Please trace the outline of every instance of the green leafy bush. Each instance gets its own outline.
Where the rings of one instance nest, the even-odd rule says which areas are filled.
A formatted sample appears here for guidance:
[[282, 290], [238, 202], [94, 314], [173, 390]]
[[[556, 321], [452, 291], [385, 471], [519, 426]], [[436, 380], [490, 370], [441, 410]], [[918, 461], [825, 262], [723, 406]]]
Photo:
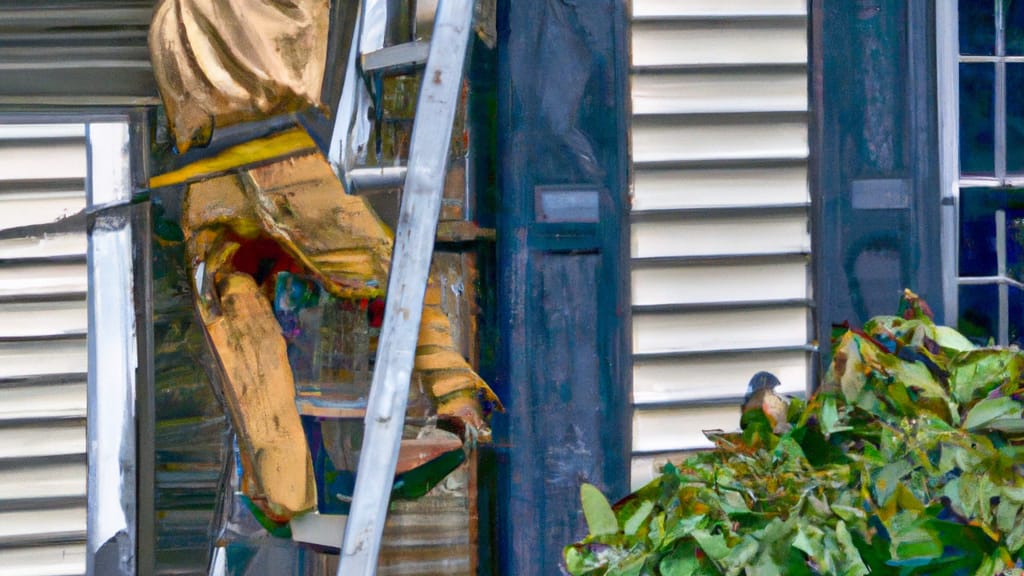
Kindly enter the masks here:
[[572, 575], [840, 575], [893, 574], [968, 575], [1021, 574], [1024, 539], [1024, 401], [1024, 353], [1017, 349], [977, 348], [952, 328], [934, 325], [923, 302], [907, 290], [900, 316], [876, 317], [860, 329], [839, 330], [833, 342], [833, 364], [818, 393], [805, 403], [794, 398], [789, 406], [787, 431], [778, 435], [760, 410], [745, 414], [741, 433], [708, 432], [717, 448], [666, 467], [658, 478], [611, 507], [597, 489], [584, 485], [581, 496], [591, 535], [564, 550], [565, 567]]

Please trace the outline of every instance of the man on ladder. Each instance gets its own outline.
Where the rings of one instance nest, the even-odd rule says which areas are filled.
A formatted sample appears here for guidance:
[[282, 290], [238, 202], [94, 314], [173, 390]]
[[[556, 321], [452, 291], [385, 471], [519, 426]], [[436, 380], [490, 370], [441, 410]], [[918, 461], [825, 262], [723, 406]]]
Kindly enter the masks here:
[[[268, 518], [281, 523], [312, 509], [316, 501], [309, 451], [294, 402], [294, 384], [283, 337], [271, 304], [279, 272], [298, 272], [314, 279], [325, 291], [338, 298], [371, 299], [390, 293], [376, 370], [391, 384], [386, 395], [375, 374], [367, 415], [366, 453], [388, 450], [393, 436], [375, 441], [373, 423], [394, 427], [387, 414], [404, 407], [404, 397], [395, 405], [395, 384], [408, 386], [409, 370], [402, 368], [403, 356], [415, 351], [415, 368], [436, 404], [438, 416], [458, 421], [469, 436], [486, 441], [490, 436], [484, 416], [501, 403], [454, 347], [437, 285], [427, 281], [423, 260], [413, 255], [431, 248], [438, 209], [427, 202], [424, 214], [408, 216], [416, 201], [404, 199], [397, 244], [361, 197], [347, 195], [324, 156], [297, 123], [249, 142], [242, 142], [154, 180], [154, 186], [188, 182], [182, 217], [197, 309], [216, 360], [223, 396], [238, 442], [243, 471], [242, 490]], [[326, 61], [329, 0], [165, 0], [157, 7], [150, 33], [151, 57], [173, 138], [180, 153], [205, 144], [216, 129], [235, 124], [263, 120], [322, 105], [319, 99]], [[415, 129], [405, 195], [420, 198], [438, 179], [420, 164], [441, 165], [442, 180], [456, 97], [442, 105], [448, 132]], [[456, 64], [459, 76], [427, 90], [459, 88], [465, 38]], [[471, 2], [450, 0], [459, 19], [468, 27]], [[452, 18], [442, 5], [437, 21]], [[422, 98], [439, 102], [445, 95], [427, 95]], [[399, 251], [392, 268], [392, 249]], [[435, 43], [445, 37], [435, 31]]]

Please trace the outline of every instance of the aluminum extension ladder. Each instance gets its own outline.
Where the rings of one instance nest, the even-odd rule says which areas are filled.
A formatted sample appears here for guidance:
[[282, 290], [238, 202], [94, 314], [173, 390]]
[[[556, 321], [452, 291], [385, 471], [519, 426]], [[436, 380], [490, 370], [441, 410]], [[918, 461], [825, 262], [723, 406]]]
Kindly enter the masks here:
[[387, 16], [387, 0], [363, 0], [328, 156], [350, 191], [359, 185], [352, 171], [346, 170], [345, 146], [349, 141], [350, 121], [365, 122], [366, 116], [355, 95], [361, 84], [355, 65], [357, 56], [364, 74], [425, 65], [415, 114], [408, 160], [406, 167], [363, 169], [367, 176], [396, 184], [405, 181], [386, 296], [385, 311], [365, 418], [365, 431], [354, 492], [343, 539], [338, 576], [369, 576], [375, 574], [398, 456], [424, 298], [444, 186], [450, 140], [461, 87], [469, 37], [472, 30], [474, 0], [440, 0], [429, 45], [420, 41], [383, 48]]

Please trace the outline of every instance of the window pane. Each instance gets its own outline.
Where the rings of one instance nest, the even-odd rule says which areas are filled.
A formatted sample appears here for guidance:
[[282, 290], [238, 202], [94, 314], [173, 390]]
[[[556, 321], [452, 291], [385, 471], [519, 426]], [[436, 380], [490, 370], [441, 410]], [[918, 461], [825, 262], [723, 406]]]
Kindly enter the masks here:
[[995, 39], [994, 7], [997, 0], [959, 0], [959, 35], [960, 53], [971, 55], [994, 55]]
[[[991, 340], [998, 341], [998, 316], [999, 302], [997, 285], [984, 285], [982, 286], [961, 286], [959, 296], [960, 315], [958, 329], [966, 336], [977, 344], [984, 345]], [[1021, 345], [1024, 335], [1024, 294], [1020, 289], [1010, 286], [1008, 290], [1008, 310], [1009, 344]]]
[[961, 286], [959, 293], [959, 307], [960, 315], [958, 323], [958, 330], [977, 344], [982, 345], [986, 344], [991, 337], [994, 341], [997, 337], [998, 325], [998, 289], [996, 285], [987, 285], [983, 286]]
[[1005, 32], [1005, 52], [1007, 55], [1016, 56], [1024, 55], [1024, 1], [1020, 0], [1008, 0], [1005, 10], [1006, 27]]
[[989, 63], [960, 64], [960, 161], [962, 174], [991, 175], [994, 171], [994, 65]]
[[1007, 171], [1011, 173], [1019, 173], [1024, 172], [1024, 64], [1007, 63], [1006, 67], [1007, 97], [1006, 107]]
[[982, 188], [963, 188], [960, 195], [961, 218], [960, 252], [959, 263], [961, 276], [993, 276], [997, 274], [996, 210], [1005, 211], [1006, 231], [1007, 275], [1018, 280], [1024, 281], [1024, 190], [997, 190]]
[[[998, 344], [999, 318], [999, 287], [993, 284], [982, 286], [962, 286], [959, 290], [959, 308], [961, 312], [957, 329], [977, 344], [986, 345], [990, 339]], [[1024, 292], [1010, 285], [1009, 290], [1009, 313], [1010, 343], [1020, 345], [1024, 339]]]
[[961, 217], [959, 264], [961, 276], [992, 276], [996, 274], [997, 268], [995, 235], [995, 210], [1001, 207], [999, 201], [1001, 194], [987, 189], [961, 189], [960, 197]]

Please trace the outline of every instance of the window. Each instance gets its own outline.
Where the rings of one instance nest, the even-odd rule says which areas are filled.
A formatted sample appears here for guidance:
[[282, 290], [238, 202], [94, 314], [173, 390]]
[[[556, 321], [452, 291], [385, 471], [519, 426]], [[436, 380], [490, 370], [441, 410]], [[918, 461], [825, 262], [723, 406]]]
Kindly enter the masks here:
[[962, 0], [957, 3], [938, 3], [940, 122], [944, 146], [943, 171], [945, 218], [945, 258], [948, 263], [946, 317], [958, 319], [958, 328], [978, 343], [1017, 344], [1024, 342], [1024, 161], [1024, 98], [1017, 96], [1024, 91], [1024, 3], [1011, 0]]

